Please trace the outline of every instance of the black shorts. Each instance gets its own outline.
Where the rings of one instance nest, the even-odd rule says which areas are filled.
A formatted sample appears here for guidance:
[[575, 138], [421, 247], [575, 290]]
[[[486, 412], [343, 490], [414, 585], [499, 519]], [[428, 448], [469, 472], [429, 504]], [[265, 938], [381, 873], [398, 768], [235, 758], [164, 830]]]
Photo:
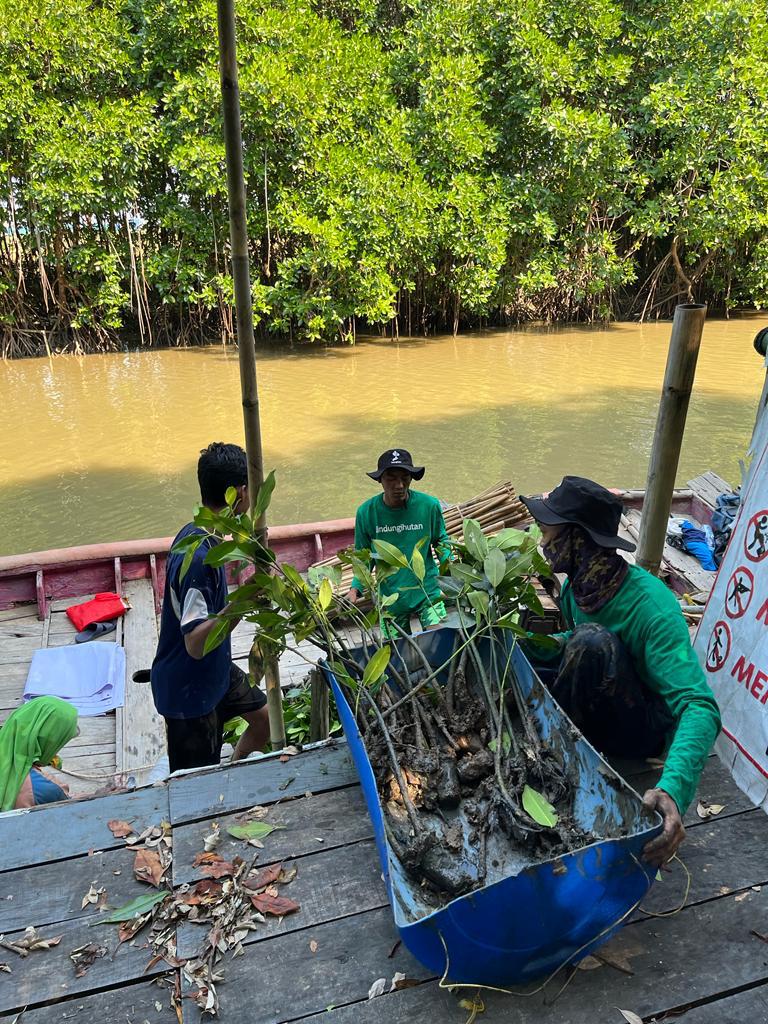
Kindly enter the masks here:
[[204, 716], [186, 719], [165, 718], [170, 771], [219, 764], [220, 760], [224, 726], [227, 721], [261, 709], [266, 705], [266, 694], [257, 687], [251, 687], [248, 677], [234, 662], [231, 666], [229, 689], [219, 704]]

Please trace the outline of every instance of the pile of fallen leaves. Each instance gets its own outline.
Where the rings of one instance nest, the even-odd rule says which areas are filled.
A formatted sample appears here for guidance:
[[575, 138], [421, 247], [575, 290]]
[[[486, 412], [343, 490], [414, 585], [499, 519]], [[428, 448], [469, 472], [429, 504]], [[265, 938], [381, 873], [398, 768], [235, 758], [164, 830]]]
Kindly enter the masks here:
[[[180, 970], [191, 991], [187, 993], [205, 1013], [216, 1015], [218, 1008], [217, 984], [223, 980], [220, 962], [227, 953], [233, 958], [244, 954], [243, 943], [249, 933], [266, 923], [267, 915], [281, 917], [300, 909], [299, 904], [280, 894], [278, 887], [289, 884], [297, 874], [297, 868], [286, 869], [281, 862], [257, 867], [258, 853], [249, 862], [238, 855], [229, 861], [214, 851], [222, 835], [216, 822], [204, 839], [204, 850], [196, 855], [192, 864], [204, 876], [199, 882], [182, 884], [173, 891], [163, 887], [172, 862], [170, 825], [146, 829], [138, 837], [127, 822], [110, 821], [109, 827], [113, 834], [132, 846], [145, 843], [135, 851], [134, 870], [135, 877], [158, 890], [142, 895], [103, 919], [100, 923], [117, 923], [119, 942], [132, 941], [151, 922], [148, 944], [152, 952], [148, 968], [162, 961]], [[268, 811], [262, 807], [254, 807], [239, 817], [238, 822], [227, 829], [230, 836], [259, 849], [264, 849], [264, 841], [278, 826], [264, 821]], [[185, 922], [205, 926], [206, 932], [194, 956], [185, 959], [177, 956], [177, 927]], [[89, 966], [99, 954], [90, 947], [72, 952], [73, 963]], [[178, 1006], [181, 996], [178, 978], [173, 981], [172, 1002]], [[98, 899], [103, 890], [91, 889]]]
[[[168, 822], [136, 832], [128, 821], [111, 820], [107, 824], [113, 836], [135, 850], [133, 872], [136, 879], [152, 888], [121, 907], [107, 912], [108, 889], [94, 880], [82, 899], [81, 907], [104, 914], [90, 923], [100, 925], [117, 924], [118, 946], [123, 943], [136, 944], [139, 933], [150, 926], [145, 946], [151, 953], [147, 971], [162, 961], [179, 972], [157, 978], [158, 984], [171, 986], [171, 1003], [181, 1018], [182, 978], [190, 989], [184, 995], [193, 999], [203, 1012], [214, 1016], [218, 1010], [217, 984], [223, 980], [221, 962], [227, 954], [233, 958], [245, 954], [244, 943], [249, 933], [266, 924], [268, 916], [279, 918], [299, 910], [299, 904], [279, 892], [295, 878], [298, 870], [278, 862], [257, 866], [258, 852], [248, 861], [239, 855], [227, 860], [214, 850], [221, 838], [221, 829], [215, 822], [204, 839], [204, 849], [194, 857], [192, 865], [204, 878], [172, 888], [172, 833]], [[258, 806], [240, 815], [235, 823], [226, 828], [231, 837], [259, 851], [264, 849], [264, 841], [278, 826], [265, 821], [268, 809]], [[59, 946], [64, 935], [45, 937], [29, 926], [21, 937], [11, 941], [0, 935], [0, 947], [24, 958], [37, 951]], [[111, 952], [103, 939], [81, 945], [69, 953], [76, 977], [81, 979], [95, 962]], [[204, 935], [193, 957], [177, 956], [177, 927], [188, 922], [205, 928]], [[2, 973], [13, 973], [9, 963], [0, 963]]]

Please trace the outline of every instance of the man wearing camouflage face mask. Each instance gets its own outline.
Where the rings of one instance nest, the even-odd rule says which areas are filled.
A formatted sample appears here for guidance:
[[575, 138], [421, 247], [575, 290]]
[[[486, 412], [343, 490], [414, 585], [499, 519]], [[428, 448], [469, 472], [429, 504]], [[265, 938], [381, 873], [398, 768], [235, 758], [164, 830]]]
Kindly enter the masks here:
[[668, 751], [659, 784], [644, 795], [644, 803], [664, 817], [664, 831], [643, 850], [644, 860], [660, 867], [671, 859], [685, 836], [682, 818], [695, 793], [702, 768], [721, 725], [718, 707], [691, 645], [687, 625], [674, 595], [660, 580], [620, 556], [618, 549], [633, 551], [635, 546], [617, 535], [623, 507], [618, 498], [600, 485], [580, 477], [568, 476], [545, 498], [521, 498], [542, 530], [544, 554], [555, 572], [568, 576], [561, 595], [561, 610], [570, 631], [558, 635], [560, 647], [551, 693], [577, 726], [596, 748], [609, 755], [647, 758]]

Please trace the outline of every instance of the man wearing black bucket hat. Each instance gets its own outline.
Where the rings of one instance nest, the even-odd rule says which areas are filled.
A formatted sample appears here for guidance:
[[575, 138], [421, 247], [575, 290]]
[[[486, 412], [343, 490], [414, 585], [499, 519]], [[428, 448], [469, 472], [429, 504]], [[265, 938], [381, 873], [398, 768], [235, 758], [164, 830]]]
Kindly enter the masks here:
[[592, 744], [608, 755], [630, 757], [658, 756], [668, 747], [665, 765], [657, 786], [644, 794], [644, 803], [663, 815], [664, 831], [644, 848], [643, 858], [659, 867], [672, 858], [685, 835], [681, 818], [694, 796], [703, 765], [720, 728], [719, 709], [690, 643], [688, 628], [674, 595], [660, 580], [621, 557], [617, 550], [634, 551], [634, 545], [617, 535], [623, 508], [618, 498], [599, 484], [581, 477], [568, 476], [546, 497], [521, 497], [543, 532], [543, 552], [555, 572], [568, 576], [561, 595], [561, 610], [570, 631], [559, 635], [558, 664], [548, 685], [555, 698]]
[[[381, 485], [383, 491], [361, 505], [357, 510], [355, 524], [355, 548], [376, 552], [372, 541], [379, 540], [394, 544], [410, 563], [418, 544], [424, 561], [424, 577], [421, 582], [410, 568], [403, 568], [381, 582], [382, 597], [397, 594], [396, 600], [387, 607], [387, 617], [392, 619], [397, 626], [382, 622], [384, 634], [398, 637], [400, 629], [410, 634], [411, 615], [417, 615], [423, 628], [435, 627], [447, 615], [437, 582], [438, 563], [449, 556], [448, 538], [439, 500], [427, 494], [411, 490], [412, 479], [420, 480], [425, 474], [424, 466], [414, 466], [410, 453], [401, 447], [384, 451], [379, 457], [377, 469], [366, 474]], [[364, 588], [360, 581], [355, 577], [347, 596], [352, 603], [358, 602]]]

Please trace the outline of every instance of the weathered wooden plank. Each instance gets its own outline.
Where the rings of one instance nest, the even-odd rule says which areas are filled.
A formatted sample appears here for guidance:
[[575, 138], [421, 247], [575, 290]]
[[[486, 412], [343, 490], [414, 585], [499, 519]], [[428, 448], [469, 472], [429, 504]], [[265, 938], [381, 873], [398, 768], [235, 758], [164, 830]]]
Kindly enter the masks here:
[[6, 609], [0, 610], [0, 622], [7, 623], [9, 622], [22, 621], [32, 618], [37, 619], [37, 608], [36, 604], [29, 604], [25, 605], [19, 605]]
[[137, 829], [159, 824], [164, 820], [169, 820], [168, 791], [166, 786], [158, 786], [93, 799], [58, 803], [22, 811], [7, 812], [0, 816], [0, 871], [79, 856], [91, 850], [104, 850], [123, 847], [122, 841], [115, 840], [106, 824], [113, 819], [132, 821]]
[[[325, 1010], [328, 1006], [365, 998], [374, 979], [401, 971], [411, 978], [427, 978], [427, 971], [401, 946], [388, 958], [398, 938], [390, 910], [386, 907], [274, 938], [258, 944], [258, 950], [247, 948], [245, 955], [227, 963], [226, 980], [218, 987], [221, 1021], [246, 1021], [250, 1024], [275, 1024]], [[185, 999], [184, 1024], [199, 1024], [199, 1011]], [[270, 978], [270, 984], [258, 984], [258, 998], [254, 997], [254, 971], [256, 964], [259, 978]], [[310, 941], [317, 942], [316, 952], [311, 952]], [[323, 1014], [323, 1021], [330, 1020], [330, 1015]]]
[[[753, 929], [764, 932], [768, 926], [768, 893], [751, 893], [740, 903], [728, 897], [697, 906], [665, 920], [648, 920], [627, 926], [612, 941], [612, 952], [626, 955], [634, 974], [629, 975], [606, 966], [590, 971], [577, 971], [566, 989], [552, 1006], [551, 1001], [568, 976], [563, 972], [549, 984], [546, 992], [520, 998], [483, 991], [485, 1012], [477, 1019], [489, 1024], [617, 1024], [616, 1006], [631, 1010], [645, 1020], [661, 1018], [665, 1011], [696, 1001], [715, 998], [745, 986], [768, 981], [768, 966], [764, 943], [749, 933]], [[433, 982], [418, 988], [397, 991], [367, 1002], [367, 984], [377, 977], [391, 977], [395, 970], [402, 970], [411, 978], [411, 971], [379, 956], [366, 964], [368, 975], [350, 970], [340, 996], [328, 1001], [350, 1004], [322, 1015], [325, 1024], [407, 1024], [426, 1018], [458, 1024], [467, 1020], [467, 1012]], [[388, 926], [377, 911], [360, 916], [368, 921], [368, 941], [378, 946], [379, 932]], [[242, 1011], [248, 999], [244, 984], [237, 1003], [224, 984], [220, 993]], [[277, 944], [276, 940], [259, 946], [260, 956]], [[292, 938], [315, 936], [321, 929], [311, 929]], [[307, 968], [297, 960], [291, 968], [296, 974]], [[456, 995], [470, 997], [474, 991], [469, 987]], [[276, 967], [275, 979], [287, 974]], [[744, 1017], [738, 1024], [763, 1018]], [[287, 1016], [275, 1016], [274, 1021], [284, 1021]], [[239, 971], [246, 967], [241, 957]], [[327, 928], [343, 926], [343, 921]], [[727, 1018], [711, 1018], [719, 1023]]]
[[11, 622], [0, 623], [0, 649], [7, 639], [34, 637], [36, 639], [41, 640], [43, 635], [43, 623], [35, 619], [24, 619], [17, 623]]
[[124, 618], [124, 643], [126, 655], [126, 683], [124, 707], [116, 710], [116, 745], [118, 771], [130, 772], [154, 764], [167, 752], [164, 721], [155, 709], [150, 684], [133, 682], [133, 672], [150, 667], [156, 651], [158, 635], [151, 580], [142, 579], [126, 582], [123, 593], [131, 606]]
[[[687, 830], [687, 837], [679, 852], [680, 858], [692, 876], [687, 905], [714, 898], [728, 890], [737, 891], [756, 885], [768, 884], [768, 861], [764, 853], [768, 846], [768, 818], [760, 808], [722, 819], [716, 817]], [[647, 897], [643, 901], [639, 915], [644, 911], [667, 912], [679, 906], [685, 894], [686, 874], [680, 864], [673, 862], [671, 873], [663, 873], [663, 880], [655, 883]]]
[[170, 1005], [167, 988], [161, 989], [154, 983], [140, 982], [93, 994], [77, 997], [53, 1004], [26, 1011], [19, 1022], [25, 1024], [178, 1024], [176, 1012]]
[[[268, 822], [284, 826], [270, 834], [259, 862], [264, 863], [303, 856], [316, 851], [335, 849], [372, 836], [373, 830], [359, 785], [306, 797], [299, 797], [274, 806], [267, 817]], [[179, 885], [199, 876], [199, 870], [192, 867], [195, 855], [203, 850], [203, 838], [210, 830], [210, 819], [187, 825], [175, 826], [173, 832], [174, 860], [174, 884]], [[216, 818], [222, 837], [216, 851], [228, 861], [236, 855], [245, 856], [243, 849], [250, 853], [252, 848], [229, 836], [226, 831], [228, 825], [237, 824], [238, 813]]]
[[96, 595], [92, 593], [51, 600], [49, 607], [52, 613], [62, 612], [71, 606], [80, 604], [92, 600]]
[[[11, 966], [12, 974], [3, 976], [3, 983], [0, 987], [0, 1012], [12, 1012], [97, 988], [118, 985], [126, 981], [161, 973], [166, 965], [156, 965], [145, 972], [150, 960], [150, 953], [141, 947], [143, 943], [118, 945], [117, 925], [88, 926], [97, 917], [93, 917], [60, 923], [46, 928], [42, 933], [44, 937], [62, 936], [61, 943], [48, 950], [35, 952], [24, 958], [3, 950], [3, 958]], [[107, 948], [107, 954], [94, 962], [82, 978], [77, 978], [69, 955], [73, 950], [90, 943], [96, 943]], [[23, 937], [23, 931], [5, 934], [5, 941], [11, 941]]]
[[768, 1021], [768, 985], [763, 985], [743, 992], [695, 1007], [674, 1018], [677, 1024], [758, 1024]]
[[[345, 846], [344, 851], [323, 851], [301, 858], [284, 862], [286, 867], [297, 867], [297, 877], [287, 887], [281, 887], [281, 893], [300, 904], [300, 910], [281, 919], [268, 918], [266, 923], [248, 934], [246, 945], [266, 942], [278, 935], [312, 927], [360, 912], [389, 906], [373, 839]], [[193, 957], [202, 951], [201, 945], [209, 928], [187, 923], [178, 928], [178, 956]]]
[[198, 819], [220, 815], [257, 804], [266, 804], [309, 792], [321, 792], [357, 783], [357, 775], [343, 740], [330, 743], [308, 749], [284, 762], [276, 754], [215, 769], [188, 774], [169, 780], [171, 820], [174, 825]]
[[0, 665], [10, 665], [30, 662], [34, 652], [42, 646], [41, 638], [28, 637], [5, 638], [0, 646]]
[[[737, 787], [728, 771], [717, 756], [708, 758], [702, 773], [696, 797], [684, 817], [685, 826], [693, 825], [700, 821], [696, 813], [697, 804], [699, 800], [725, 805], [721, 817], [739, 813], [753, 808], [753, 804]], [[649, 768], [643, 774], [632, 777], [629, 781], [633, 788], [642, 795], [645, 789], [652, 788], [657, 782], [661, 774], [661, 768]]]
[[63, 762], [68, 765], [73, 765], [80, 758], [110, 754], [113, 765], [115, 762], [115, 745], [114, 740], [101, 744], [92, 744], [90, 745], [82, 744], [73, 748], [69, 743], [60, 753]]
[[20, 868], [0, 874], [0, 934], [33, 925], [39, 928], [58, 922], [77, 919], [87, 915], [80, 904], [92, 883], [106, 888], [106, 905], [113, 908], [119, 907], [146, 891], [146, 886], [135, 880], [132, 868], [135, 852], [126, 847], [60, 862]]
[[[467, 1024], [468, 1009], [458, 1005], [461, 998], [472, 1000], [472, 990], [458, 990], [454, 993], [440, 988], [437, 982], [430, 982], [398, 991], [365, 1003], [357, 1003], [325, 1013], [321, 1019], [328, 1024], [409, 1024], [430, 1019], [441, 1024]], [[762, 1024], [768, 1020], [768, 985], [712, 1001], [674, 1016], [674, 1024]], [[540, 1019], [537, 1011], [527, 1012], [527, 1002], [513, 997], [492, 997], [494, 1005], [488, 1008], [489, 998], [481, 991], [480, 996], [487, 1008], [477, 1019], [477, 1023], [488, 1020], [492, 1024], [537, 1024]], [[595, 1020], [615, 1024], [621, 1021], [620, 1015], [611, 1006], [612, 1014], [601, 1008], [605, 1016], [596, 1015]], [[559, 1024], [570, 1024], [567, 1016], [568, 996], [567, 991], [558, 1002], [564, 1016], [557, 1018]]]

